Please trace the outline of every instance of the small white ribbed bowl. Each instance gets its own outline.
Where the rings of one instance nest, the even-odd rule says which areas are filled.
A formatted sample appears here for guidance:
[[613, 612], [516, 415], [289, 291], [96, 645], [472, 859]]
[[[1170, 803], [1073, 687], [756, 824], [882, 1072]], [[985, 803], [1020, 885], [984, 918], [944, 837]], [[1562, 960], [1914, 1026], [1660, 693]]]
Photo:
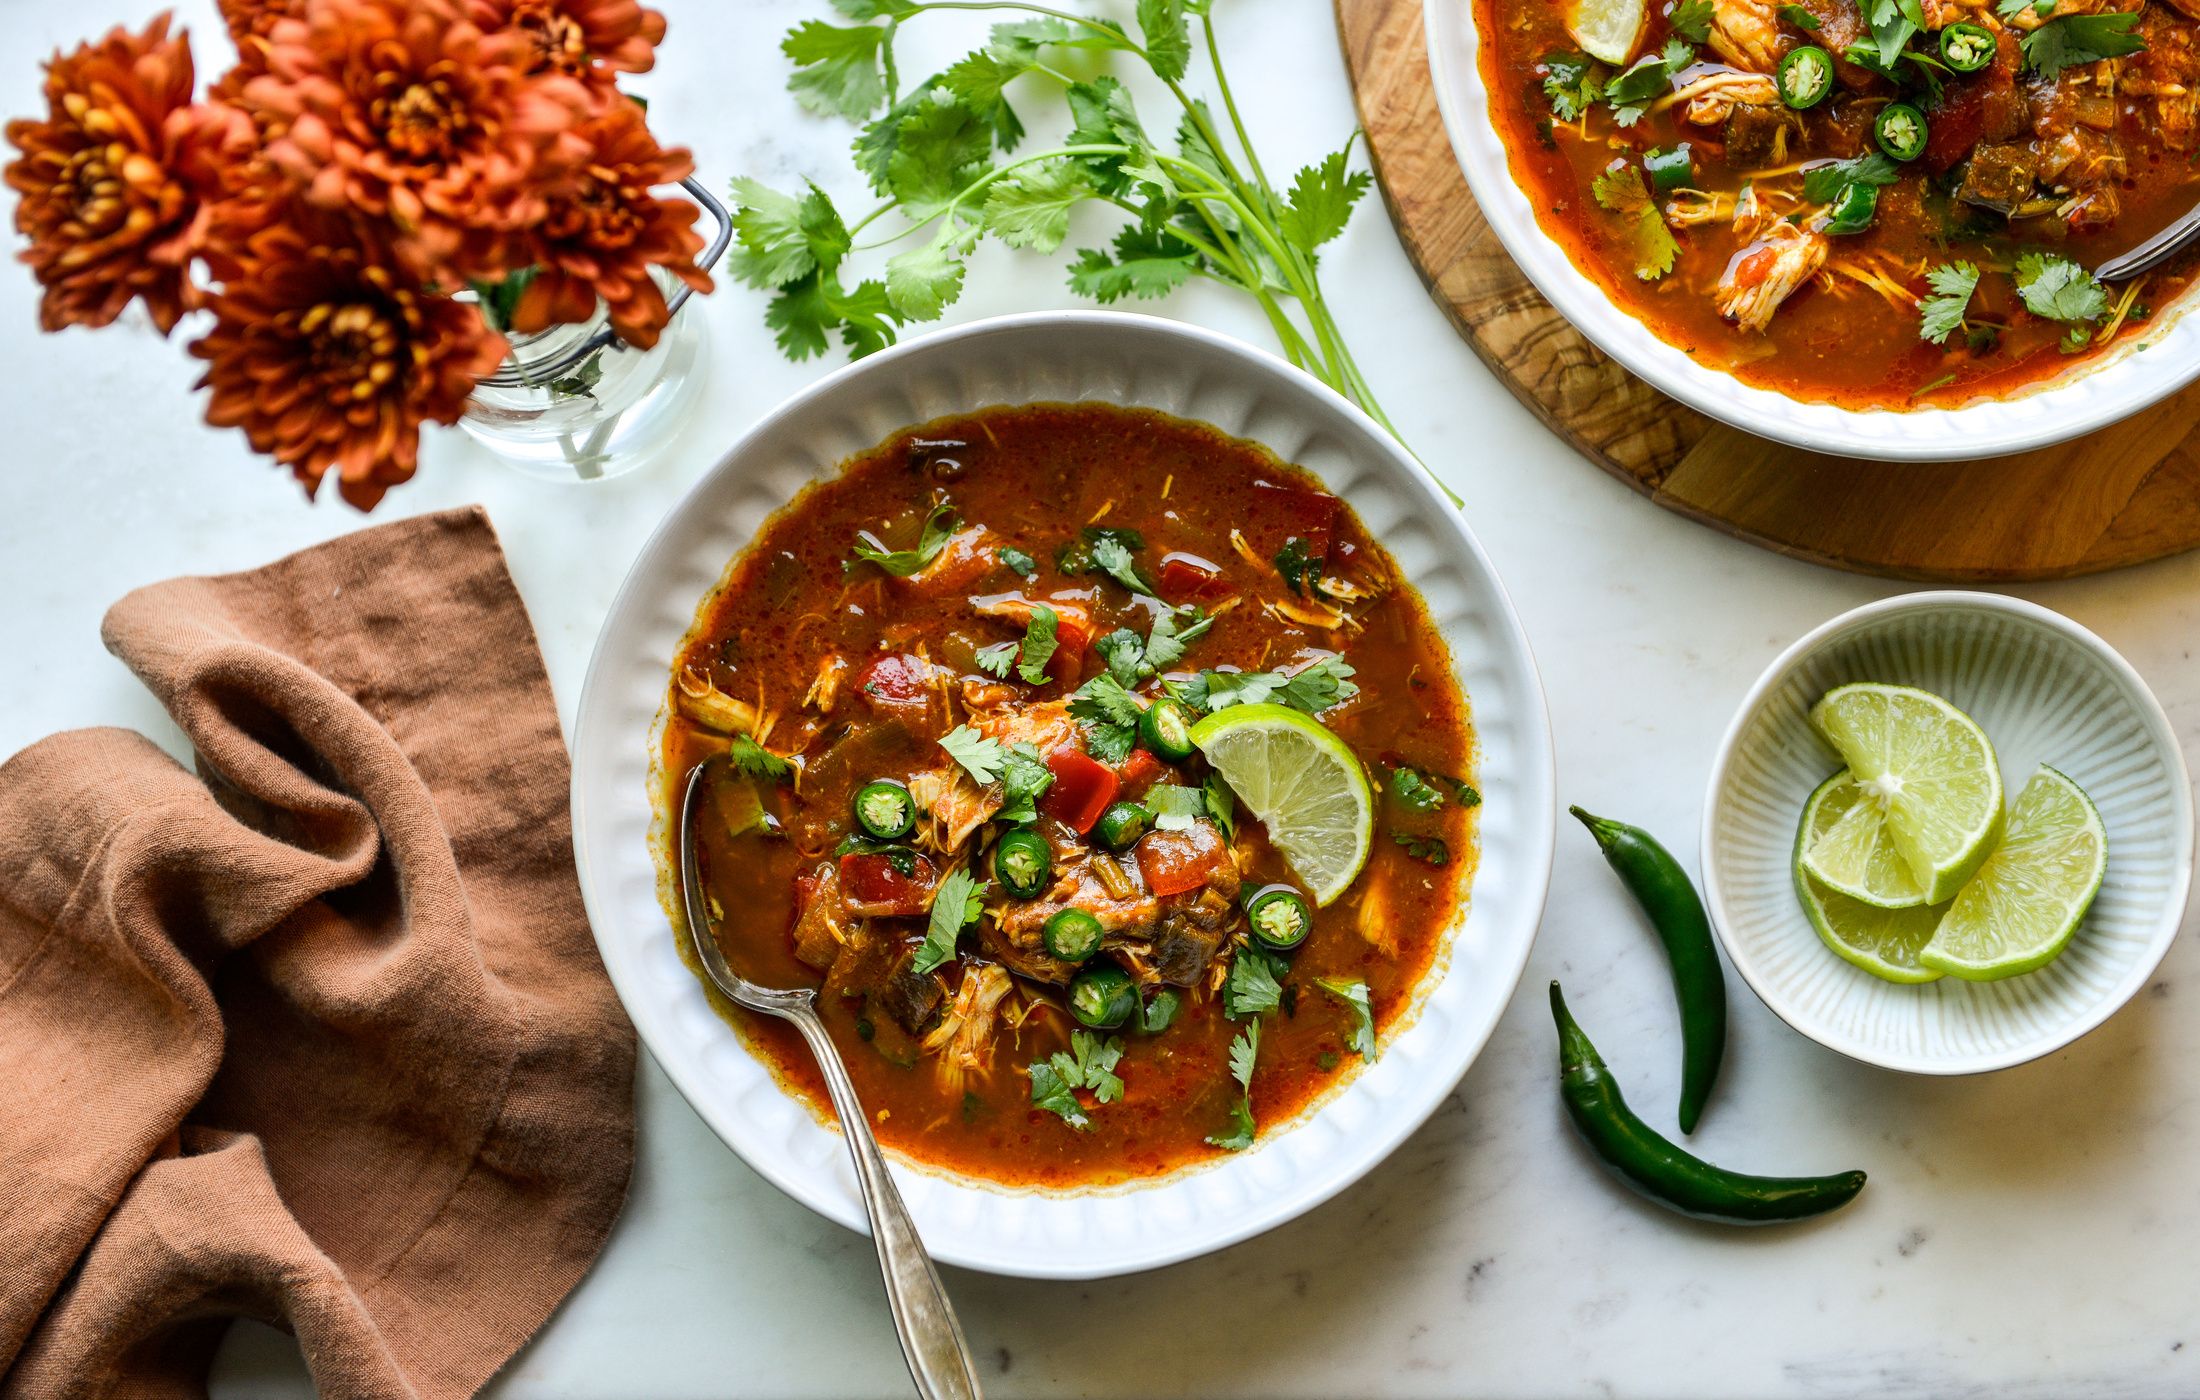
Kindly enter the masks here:
[[[2058, 1050], [2102, 1023], [2134, 995], [2158, 966], [2183, 920], [2193, 868], [2195, 829], [2191, 782], [2169, 720], [2136, 671], [2098, 636], [2050, 610], [2016, 599], [1976, 592], [1926, 592], [1891, 598], [1845, 613], [1806, 635], [1771, 664], [1747, 696], [1722, 743], [1706, 792], [1701, 858], [1709, 913], [1738, 972], [1770, 1009], [1802, 1034], [1857, 1060], [1919, 1074], [1967, 1074], [2013, 1066]], [[1844, 961], [1820, 941], [1798, 904], [1790, 868], [1801, 810], [1813, 788], [1842, 765], [1807, 722], [1807, 709], [1830, 688], [1855, 680], [1910, 684], [1942, 695], [1974, 717], [1996, 745], [2010, 802], [2042, 761], [2069, 775], [2093, 799], [2107, 828], [2109, 859], [2100, 894], [2067, 950], [2044, 969], [1992, 983], [1889, 984]]]

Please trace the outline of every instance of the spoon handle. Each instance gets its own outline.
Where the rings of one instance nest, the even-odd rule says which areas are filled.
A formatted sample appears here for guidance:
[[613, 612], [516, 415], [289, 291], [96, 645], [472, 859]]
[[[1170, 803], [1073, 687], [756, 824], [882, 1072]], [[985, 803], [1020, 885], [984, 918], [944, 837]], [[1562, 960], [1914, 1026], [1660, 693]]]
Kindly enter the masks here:
[[896, 1187], [839, 1052], [815, 1012], [804, 1006], [788, 1017], [800, 1028], [818, 1062], [853, 1159], [856, 1177], [865, 1199], [892, 1317], [919, 1394], [927, 1400], [980, 1400], [981, 1393], [962, 1331], [936, 1271]]

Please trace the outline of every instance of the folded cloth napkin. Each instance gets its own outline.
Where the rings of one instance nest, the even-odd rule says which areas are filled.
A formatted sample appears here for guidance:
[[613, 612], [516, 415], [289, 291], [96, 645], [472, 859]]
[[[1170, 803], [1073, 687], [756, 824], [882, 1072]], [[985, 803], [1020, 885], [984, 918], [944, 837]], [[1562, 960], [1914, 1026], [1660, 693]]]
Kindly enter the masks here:
[[594, 1260], [621, 1206], [632, 1161], [634, 1040], [589, 939], [571, 853], [567, 756], [532, 630], [485, 514], [467, 509], [366, 530], [246, 574], [177, 580], [132, 592], [106, 615], [104, 641], [160, 698], [197, 750], [197, 777], [138, 735], [110, 728], [61, 733], [0, 767], [0, 1397], [203, 1396], [210, 1358], [231, 1318], [251, 1315], [292, 1329], [326, 1397], [439, 1397], [470, 1395], [538, 1328]]

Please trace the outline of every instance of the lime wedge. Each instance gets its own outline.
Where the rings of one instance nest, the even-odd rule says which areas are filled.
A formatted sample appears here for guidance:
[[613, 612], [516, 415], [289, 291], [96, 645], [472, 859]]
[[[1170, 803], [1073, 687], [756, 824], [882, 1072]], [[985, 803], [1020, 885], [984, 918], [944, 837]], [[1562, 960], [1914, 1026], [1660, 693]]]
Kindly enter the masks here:
[[1194, 725], [1189, 737], [1221, 775], [1239, 801], [1264, 823], [1268, 836], [1319, 906], [1341, 896], [1367, 863], [1374, 826], [1374, 797], [1360, 761], [1340, 739], [1303, 712], [1276, 703], [1231, 706]]
[[1892, 982], [1919, 983], [1937, 980], [1942, 974], [1919, 964], [1919, 953], [1932, 938], [1948, 906], [1879, 907], [1841, 894], [1812, 877], [1803, 864], [1803, 852], [1862, 806], [1869, 807], [1853, 776], [1845, 771], [1821, 783], [1806, 804], [1797, 837], [1794, 868], [1795, 888], [1805, 914], [1822, 941], [1841, 957], [1873, 975]]
[[[1887, 837], [1906, 863], [1919, 891], [1914, 902], [1931, 905], [1949, 901], [1991, 853], [2003, 830], [2003, 789], [1993, 745], [1976, 723], [1945, 699], [1911, 687], [1863, 683], [1840, 686], [1823, 697], [1809, 714], [1811, 722], [1847, 763], [1865, 797], [1883, 813]], [[1860, 878], [1870, 867], [1856, 855], [1869, 849], [1856, 830], [1867, 820], [1859, 816], [1847, 832], [1828, 831], [1826, 843], [1814, 842], [1803, 857], [1808, 872], [1836, 890], [1869, 903], [1884, 903], [1885, 897]]]
[[1807, 854], [1808, 874], [1820, 887], [1848, 901], [1891, 911], [1925, 907], [1925, 892], [1895, 844], [1885, 808], [1871, 798], [1847, 770], [1817, 788], [1806, 807], [1802, 836], [1804, 843], [1797, 853], [1798, 870], [1803, 870]]
[[2063, 774], [2043, 764], [2020, 791], [2003, 841], [1956, 898], [1919, 960], [1924, 966], [1972, 981], [1996, 980], [2034, 970], [2054, 959], [2065, 948], [2101, 887], [2106, 865], [2106, 832], [2097, 810], [2081, 789]]
[[1623, 67], [1633, 54], [1646, 22], [1645, 0], [1572, 0], [1567, 19], [1567, 27], [1579, 45], [1593, 58], [1616, 67]]

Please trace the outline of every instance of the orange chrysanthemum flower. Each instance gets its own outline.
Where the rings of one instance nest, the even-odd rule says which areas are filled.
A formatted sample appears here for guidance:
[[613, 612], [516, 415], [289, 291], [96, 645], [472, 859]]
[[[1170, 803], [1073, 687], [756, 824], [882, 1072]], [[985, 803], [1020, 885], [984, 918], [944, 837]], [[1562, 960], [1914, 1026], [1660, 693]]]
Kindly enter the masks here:
[[218, 5], [232, 39], [242, 50], [254, 39], [265, 39], [279, 20], [302, 17], [305, 0], [218, 0]]
[[554, 71], [578, 78], [610, 80], [609, 72], [643, 72], [653, 67], [655, 47], [667, 31], [664, 16], [631, 0], [471, 0], [471, 15], [480, 27], [487, 31], [512, 30], [526, 36], [530, 46], [529, 71]]
[[290, 467], [311, 495], [328, 472], [337, 473], [341, 497], [363, 511], [415, 473], [421, 423], [456, 423], [476, 382], [499, 366], [508, 347], [470, 305], [427, 292], [392, 251], [352, 220], [304, 216], [299, 223], [271, 226], [253, 241], [240, 274], [209, 301], [217, 317], [213, 330], [189, 348], [209, 364], [200, 386], [212, 388], [208, 422], [242, 429], [255, 449]]
[[39, 312], [43, 329], [108, 325], [133, 298], [141, 300], [164, 335], [197, 299], [187, 275], [204, 191], [230, 143], [244, 135], [230, 113], [192, 105], [193, 66], [185, 34], [170, 37], [165, 13], [136, 36], [118, 27], [100, 41], [49, 60], [45, 85], [48, 117], [11, 121], [5, 136], [22, 154], [5, 167], [5, 182], [20, 194], [15, 223], [32, 245], [20, 255], [45, 289]]
[[654, 190], [689, 176], [694, 162], [685, 149], [662, 149], [654, 140], [638, 107], [622, 102], [611, 105], [583, 130], [593, 144], [593, 155], [552, 199], [547, 217], [530, 234], [526, 251], [539, 271], [522, 294], [513, 316], [513, 329], [530, 334], [554, 324], [588, 320], [600, 298], [618, 335], [643, 350], [653, 346], [670, 317], [665, 296], [649, 269], [659, 265], [698, 291], [709, 292], [713, 280], [693, 263], [705, 240], [692, 228], [699, 211], [688, 200], [659, 197]]
[[389, 218], [399, 232], [399, 250], [447, 285], [468, 277], [494, 277], [506, 270], [508, 234], [543, 214], [542, 187], [589, 149], [573, 130], [592, 107], [585, 86], [561, 75], [526, 73], [526, 40], [515, 32], [487, 34], [461, 14], [455, 0], [309, 0], [304, 19], [277, 21], [267, 38], [266, 73], [244, 83], [237, 99], [268, 135], [267, 157], [315, 208]]

